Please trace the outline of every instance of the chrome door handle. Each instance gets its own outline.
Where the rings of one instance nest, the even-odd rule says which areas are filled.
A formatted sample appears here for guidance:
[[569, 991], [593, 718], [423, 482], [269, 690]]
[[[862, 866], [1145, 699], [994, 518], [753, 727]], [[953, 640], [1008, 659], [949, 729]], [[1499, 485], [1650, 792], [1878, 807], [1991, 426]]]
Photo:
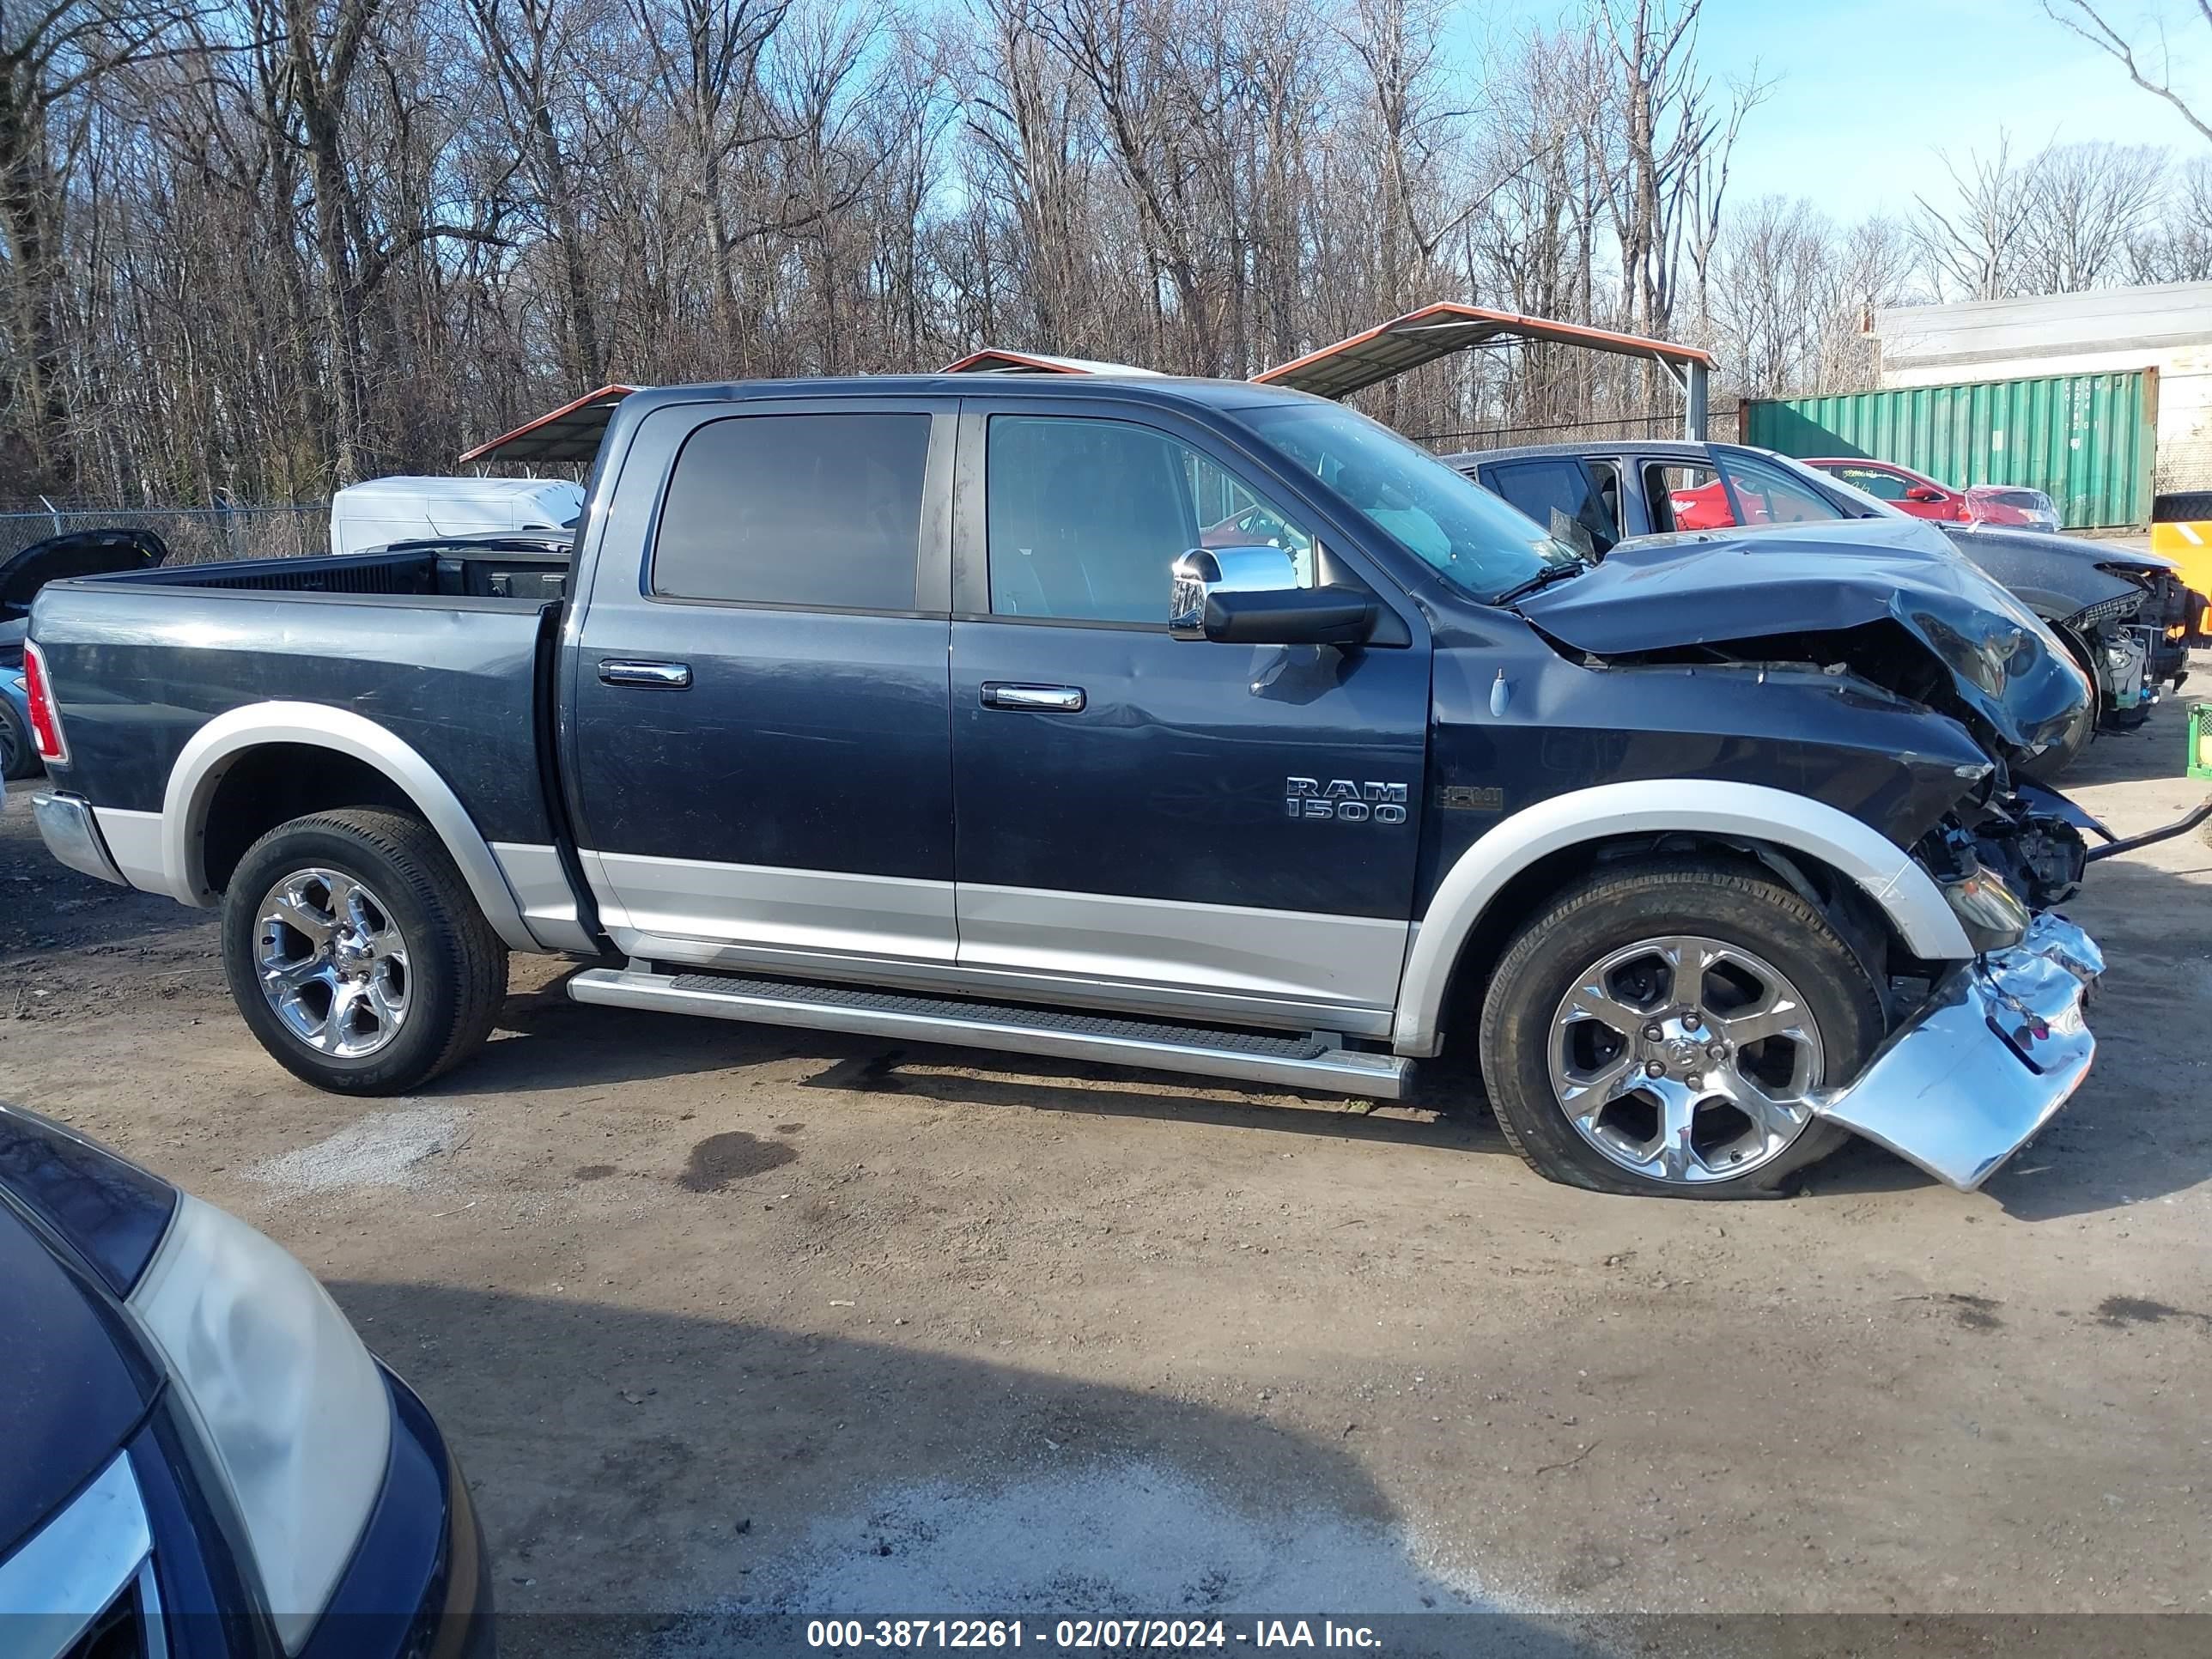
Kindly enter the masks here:
[[690, 665], [678, 662], [614, 659], [602, 659], [599, 665], [599, 679], [611, 686], [630, 686], [664, 689], [687, 689], [692, 682]]
[[1085, 693], [1080, 687], [988, 682], [983, 684], [981, 700], [985, 707], [997, 709], [1037, 712], [1080, 712], [1085, 707]]

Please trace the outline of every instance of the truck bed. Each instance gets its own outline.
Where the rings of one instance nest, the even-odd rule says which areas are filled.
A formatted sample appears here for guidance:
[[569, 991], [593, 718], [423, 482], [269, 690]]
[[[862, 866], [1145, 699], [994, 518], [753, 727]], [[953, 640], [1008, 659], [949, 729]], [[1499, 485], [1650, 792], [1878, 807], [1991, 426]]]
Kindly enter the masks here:
[[51, 667], [71, 750], [71, 766], [54, 769], [58, 785], [76, 767], [100, 780], [104, 806], [158, 814], [167, 780], [185, 744], [210, 719], [249, 703], [315, 703], [368, 717], [419, 752], [447, 781], [488, 841], [544, 843], [552, 837], [539, 772], [539, 714], [568, 568], [565, 554], [482, 544], [410, 544], [371, 553], [164, 568], [54, 583], [40, 592], [34, 609], [34, 633]]

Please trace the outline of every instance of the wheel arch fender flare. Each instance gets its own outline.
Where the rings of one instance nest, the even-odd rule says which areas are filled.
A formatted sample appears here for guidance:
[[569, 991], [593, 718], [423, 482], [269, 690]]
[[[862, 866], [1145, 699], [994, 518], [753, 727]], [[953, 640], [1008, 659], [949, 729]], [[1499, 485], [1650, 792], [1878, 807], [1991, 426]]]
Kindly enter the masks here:
[[1401, 988], [1392, 1040], [1396, 1053], [1430, 1055], [1441, 1048], [1444, 999], [1462, 947], [1493, 901], [1512, 879], [1542, 858], [1582, 845], [1626, 835], [1685, 832], [1763, 843], [1817, 858], [1851, 880], [1881, 909], [1914, 954], [1933, 961], [1963, 960], [1975, 952], [1932, 877], [1887, 837], [1834, 806], [1778, 787], [1722, 781], [1668, 778], [1600, 785], [1548, 798], [1508, 817], [1480, 837], [1446, 872], [1414, 932]]
[[421, 753], [386, 728], [353, 711], [309, 702], [269, 701], [236, 707], [209, 720], [186, 742], [167, 775], [161, 817], [162, 877], [173, 897], [203, 908], [216, 898], [206, 884], [203, 842], [207, 816], [218, 786], [234, 762], [257, 749], [276, 743], [324, 749], [359, 761], [385, 775], [413, 802], [450, 854], [488, 922], [510, 949], [541, 951], [525, 924], [521, 910], [489, 846], [449, 785]]

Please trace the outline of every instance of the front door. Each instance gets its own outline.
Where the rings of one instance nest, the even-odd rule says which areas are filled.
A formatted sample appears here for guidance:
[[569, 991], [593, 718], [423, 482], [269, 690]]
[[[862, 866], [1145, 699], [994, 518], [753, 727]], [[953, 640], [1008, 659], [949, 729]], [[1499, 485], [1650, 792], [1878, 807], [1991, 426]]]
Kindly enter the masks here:
[[841, 398], [813, 404], [743, 402], [672, 406], [647, 417], [623, 465], [668, 479], [657, 502], [618, 489], [574, 659], [569, 746], [578, 842], [608, 933], [634, 956], [714, 963], [865, 972], [871, 962], [951, 963], [955, 949], [947, 691], [949, 489], [956, 416], [951, 403]]
[[1176, 641], [1166, 629], [1172, 562], [1198, 545], [1278, 545], [1311, 585], [1324, 559], [1314, 525], [1210, 433], [1127, 418], [1126, 405], [1021, 399], [963, 404], [951, 684], [958, 959], [964, 969], [1104, 1006], [1373, 1033], [1387, 1030], [1409, 932], [1430, 696], [1426, 643], [1346, 649]]

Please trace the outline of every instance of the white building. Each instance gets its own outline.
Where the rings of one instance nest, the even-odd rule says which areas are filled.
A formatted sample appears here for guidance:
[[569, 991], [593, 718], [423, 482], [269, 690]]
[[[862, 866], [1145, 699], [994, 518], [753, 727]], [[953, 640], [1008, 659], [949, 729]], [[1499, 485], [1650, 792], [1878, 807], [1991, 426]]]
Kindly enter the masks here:
[[2212, 489], [2212, 282], [2111, 289], [2068, 295], [1905, 307], [1876, 312], [1873, 319], [1882, 389], [2116, 371], [2154, 370], [2157, 490]]

